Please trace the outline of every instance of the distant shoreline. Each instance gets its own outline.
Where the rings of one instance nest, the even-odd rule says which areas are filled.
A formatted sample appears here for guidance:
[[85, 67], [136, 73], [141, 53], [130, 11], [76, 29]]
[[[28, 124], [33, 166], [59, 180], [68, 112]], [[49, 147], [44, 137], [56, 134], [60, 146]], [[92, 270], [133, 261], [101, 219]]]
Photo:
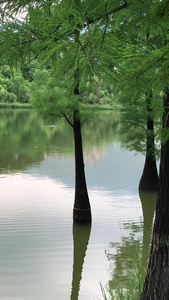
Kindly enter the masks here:
[[[0, 102], [0, 109], [3, 108], [31, 108], [31, 109], [33, 108], [31, 104], [27, 103], [21, 103], [17, 102], [11, 103]], [[117, 106], [103, 105], [88, 104], [84, 104], [84, 106], [87, 106], [85, 107], [89, 109], [100, 110], [112, 110], [117, 109]]]
[[11, 103], [0, 102], [0, 109], [3, 108], [32, 108], [31, 104], [27, 103], [21, 103], [17, 102]]

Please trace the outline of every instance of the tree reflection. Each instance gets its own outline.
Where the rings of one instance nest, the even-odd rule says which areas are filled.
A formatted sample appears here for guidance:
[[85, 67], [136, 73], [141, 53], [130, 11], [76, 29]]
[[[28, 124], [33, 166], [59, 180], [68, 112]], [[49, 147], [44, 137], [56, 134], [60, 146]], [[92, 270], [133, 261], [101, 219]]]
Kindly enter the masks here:
[[[111, 262], [110, 267], [111, 271], [112, 270], [111, 274], [111, 278], [112, 278], [109, 282], [109, 289], [112, 290], [122, 288], [127, 288], [129, 285], [130, 280], [130, 276], [129, 276], [133, 268], [133, 261], [137, 262], [140, 260], [141, 250], [141, 237], [138, 233], [142, 232], [142, 228], [138, 225], [134, 223], [126, 223], [124, 228], [132, 230], [132, 231], [128, 238], [123, 236], [120, 243], [110, 243], [110, 247], [111, 247], [113, 252], [117, 253], [113, 254], [108, 253], [107, 256], [110, 262]], [[136, 230], [137, 234], [135, 234]]]
[[120, 243], [110, 243], [110, 247], [114, 253], [107, 253], [107, 256], [110, 262], [111, 275], [111, 279], [109, 282], [109, 291], [114, 290], [122, 288], [124, 289], [129, 287], [131, 283], [131, 274], [136, 270], [144, 275], [144, 270], [147, 266], [148, 262], [150, 246], [152, 231], [152, 227], [153, 221], [156, 202], [156, 198], [157, 194], [154, 192], [140, 192], [140, 198], [142, 206], [143, 216], [143, 221], [142, 225], [132, 222], [123, 224], [123, 228], [130, 231], [130, 235], [127, 237], [123, 236]]
[[80, 288], [80, 284], [82, 277], [83, 266], [85, 255], [86, 257], [86, 252], [89, 241], [90, 234], [91, 228], [91, 224], [80, 224], [74, 223], [73, 226], [73, 231], [74, 251], [73, 267], [72, 280], [72, 287], [70, 299], [73, 300], [78, 300], [78, 297]]
[[146, 269], [147, 265], [149, 256], [150, 244], [151, 240], [152, 232], [153, 221], [156, 204], [157, 194], [157, 192], [151, 192], [139, 191], [139, 194], [142, 206], [143, 216], [144, 223], [143, 232], [143, 240], [142, 259], [142, 264]]
[[43, 122], [37, 119], [36, 115], [30, 109], [24, 110], [12, 110], [1, 110], [0, 114], [0, 169], [1, 173], [6, 172], [13, 172], [23, 170], [29, 166], [31, 166], [34, 162], [39, 163], [44, 159], [44, 155], [48, 150], [48, 138], [43, 127]]
[[[63, 159], [64, 157], [69, 156], [74, 159], [74, 152], [73, 133], [71, 127], [62, 119], [55, 120], [51, 123], [46, 123], [30, 109], [0, 109], [0, 173], [22, 171], [34, 164], [38, 164], [45, 159], [46, 155], [56, 154]], [[91, 162], [98, 160], [105, 154], [107, 146], [111, 143], [118, 140], [118, 135], [113, 132], [112, 128], [112, 124], [117, 115], [112, 112], [100, 112], [93, 115], [92, 119], [83, 128], [84, 153], [85, 159]]]

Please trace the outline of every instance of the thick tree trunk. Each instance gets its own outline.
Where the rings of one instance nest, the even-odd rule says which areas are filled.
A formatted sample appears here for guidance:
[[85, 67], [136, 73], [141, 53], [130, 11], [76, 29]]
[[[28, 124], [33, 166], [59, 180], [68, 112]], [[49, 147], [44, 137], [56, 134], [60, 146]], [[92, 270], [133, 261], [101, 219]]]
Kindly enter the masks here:
[[153, 236], [151, 251], [151, 255], [146, 278], [144, 285], [143, 292], [141, 298], [141, 300], [168, 300], [169, 298], [169, 262], [168, 258], [169, 254], [169, 235], [163, 235], [154, 233]]
[[157, 169], [156, 162], [155, 160], [151, 160], [153, 159], [149, 156], [146, 156], [145, 163], [143, 171], [139, 184], [139, 190], [148, 191], [157, 191], [158, 189], [158, 181], [159, 181]]
[[73, 226], [73, 231], [74, 251], [73, 269], [72, 278], [72, 287], [70, 300], [78, 300], [79, 291], [80, 287], [80, 282], [82, 278], [83, 264], [86, 253], [89, 240], [91, 228], [91, 224], [78, 224], [74, 223]]
[[[91, 223], [91, 210], [90, 205], [87, 188], [85, 176], [84, 165], [83, 150], [82, 141], [81, 128], [80, 113], [78, 105], [77, 106], [74, 110], [73, 115], [73, 130], [74, 134], [75, 156], [75, 197], [73, 213], [73, 218], [74, 222], [81, 223]], [[76, 84], [75, 88], [74, 89], [74, 95], [75, 97], [79, 97], [79, 70], [77, 67], [74, 77]], [[75, 35], [75, 41], [76, 39], [79, 34], [78, 30]]]
[[85, 176], [84, 166], [83, 151], [82, 143], [81, 128], [79, 117], [77, 118], [78, 113], [79, 112], [75, 111], [74, 116], [74, 120], [73, 129], [74, 133], [75, 151], [75, 200], [73, 214], [73, 219], [75, 222], [82, 223], [90, 223], [91, 221], [91, 210], [90, 205], [87, 188]]
[[146, 149], [146, 156], [145, 163], [142, 176], [140, 180], [139, 187], [140, 190], [150, 191], [154, 191], [158, 190], [158, 181], [159, 181], [156, 163], [155, 151], [154, 134], [154, 125], [152, 113], [151, 104], [152, 95], [151, 95], [146, 99], [147, 103], [147, 139], [146, 144], [147, 142]]
[[[159, 182], [159, 187], [157, 201], [156, 212], [156, 216], [154, 226], [150, 257], [147, 273], [145, 281], [142, 295], [141, 300], [160, 300], [164, 299], [165, 300], [169, 299], [169, 140], [164, 144], [166, 145], [162, 144], [161, 149], [160, 171]], [[169, 92], [168, 90], [164, 99], [163, 127], [164, 130], [169, 129], [169, 121], [168, 117], [169, 111]]]

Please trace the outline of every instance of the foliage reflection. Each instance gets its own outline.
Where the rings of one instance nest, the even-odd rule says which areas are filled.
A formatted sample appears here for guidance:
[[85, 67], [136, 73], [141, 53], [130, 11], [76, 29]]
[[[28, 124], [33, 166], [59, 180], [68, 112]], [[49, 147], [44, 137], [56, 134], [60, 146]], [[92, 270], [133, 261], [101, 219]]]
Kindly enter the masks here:
[[[49, 124], [46, 123], [30, 109], [21, 110], [3, 109], [0, 112], [0, 173], [22, 171], [35, 164], [38, 164], [45, 159], [46, 155], [57, 154], [62, 158], [67, 155], [73, 157], [74, 155], [73, 133], [71, 127], [62, 119], [58, 119], [54, 122]], [[117, 116], [112, 112], [98, 113], [94, 114], [88, 123], [85, 124], [83, 128], [83, 139], [85, 159], [91, 162], [99, 158], [103, 155], [108, 144], [118, 140], [118, 136], [112, 129], [112, 123]]]
[[[109, 290], [117, 290], [121, 288], [126, 289], [130, 286], [131, 275], [136, 269], [144, 273], [148, 263], [149, 254], [151, 238], [152, 234], [152, 229], [156, 200], [157, 193], [153, 192], [140, 192], [139, 196], [141, 201], [143, 216], [143, 222], [141, 227], [140, 224], [129, 222], [123, 224], [123, 228], [130, 231], [129, 237], [122, 236], [120, 243], [110, 243], [110, 247], [115, 254], [108, 253], [107, 256], [110, 263], [111, 274], [111, 278], [109, 282]], [[143, 233], [143, 236], [140, 235]]]

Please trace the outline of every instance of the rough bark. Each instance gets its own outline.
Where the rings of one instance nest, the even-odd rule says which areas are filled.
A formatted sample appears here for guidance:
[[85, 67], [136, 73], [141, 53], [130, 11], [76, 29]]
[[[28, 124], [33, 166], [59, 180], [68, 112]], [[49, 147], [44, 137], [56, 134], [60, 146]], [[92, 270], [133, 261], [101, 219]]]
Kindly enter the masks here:
[[[161, 300], [165, 300], [169, 299], [169, 235], [169, 140], [164, 144], [162, 144], [161, 149], [160, 169], [159, 184], [158, 195], [157, 199], [156, 214], [153, 233], [150, 255], [149, 263], [141, 300]], [[169, 129], [169, 122], [168, 118], [169, 110], [169, 92], [168, 90], [164, 98], [164, 102], [163, 125], [163, 129]]]
[[168, 261], [169, 253], [169, 235], [163, 235], [154, 233], [153, 236], [151, 251], [149, 264], [148, 266], [147, 275], [145, 281], [142, 295], [141, 300], [168, 300], [169, 298], [169, 259]]
[[146, 151], [146, 156], [145, 163], [142, 176], [141, 177], [139, 185], [139, 189], [141, 190], [150, 191], [154, 191], [158, 190], [158, 183], [159, 179], [158, 174], [156, 163], [155, 151], [154, 134], [154, 124], [151, 105], [152, 94], [146, 99], [147, 105], [147, 132]]
[[91, 228], [91, 224], [78, 224], [74, 223], [73, 226], [73, 231], [74, 251], [73, 269], [72, 280], [72, 287], [70, 300], [78, 300], [79, 291], [80, 287], [80, 282], [82, 278], [82, 275], [84, 260], [86, 253], [90, 235]]
[[73, 214], [73, 218], [74, 222], [83, 223], [90, 223], [91, 221], [91, 211], [89, 199], [85, 177], [83, 152], [82, 141], [81, 130], [81, 126], [80, 122], [79, 117], [77, 118], [78, 111], [75, 111], [73, 130], [74, 132], [75, 152], [75, 198]]

